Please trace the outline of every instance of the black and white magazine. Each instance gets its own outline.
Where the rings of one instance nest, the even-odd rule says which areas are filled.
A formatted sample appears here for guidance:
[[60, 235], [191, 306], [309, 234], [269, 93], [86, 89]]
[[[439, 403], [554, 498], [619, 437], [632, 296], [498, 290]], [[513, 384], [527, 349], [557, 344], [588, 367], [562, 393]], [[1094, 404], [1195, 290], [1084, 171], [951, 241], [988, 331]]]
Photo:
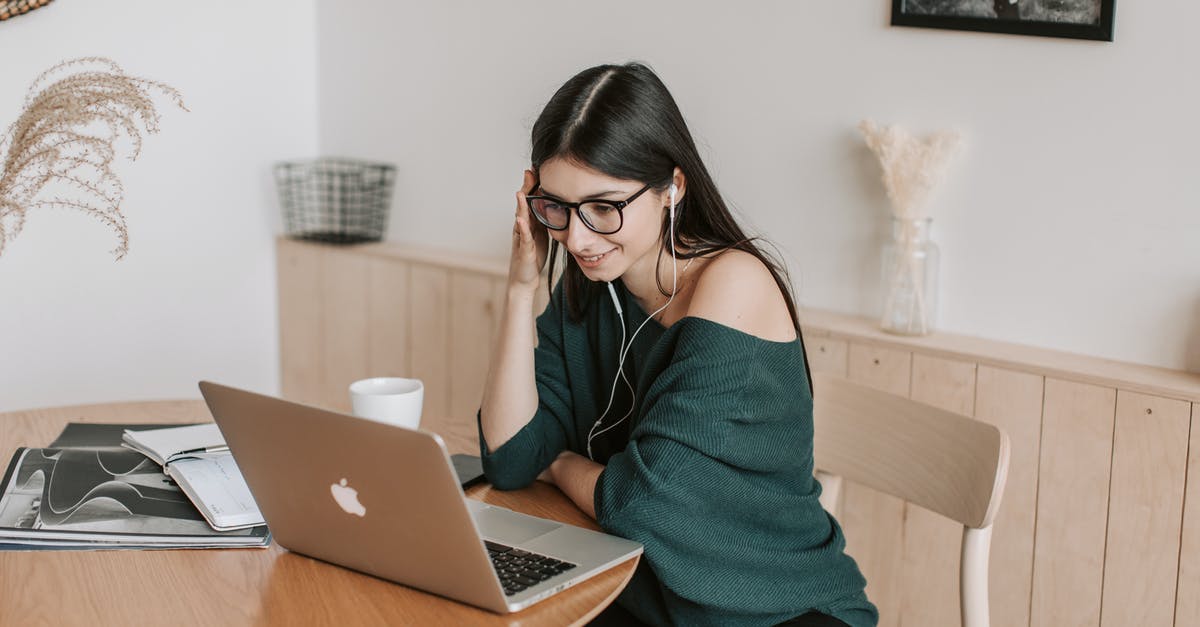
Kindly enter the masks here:
[[0, 495], [0, 548], [156, 548], [259, 547], [268, 545], [270, 536], [265, 526], [222, 532], [213, 530], [180, 489], [156, 463], [137, 451], [109, 446], [107, 442], [75, 440], [71, 448], [21, 448], [16, 451], [5, 474]]

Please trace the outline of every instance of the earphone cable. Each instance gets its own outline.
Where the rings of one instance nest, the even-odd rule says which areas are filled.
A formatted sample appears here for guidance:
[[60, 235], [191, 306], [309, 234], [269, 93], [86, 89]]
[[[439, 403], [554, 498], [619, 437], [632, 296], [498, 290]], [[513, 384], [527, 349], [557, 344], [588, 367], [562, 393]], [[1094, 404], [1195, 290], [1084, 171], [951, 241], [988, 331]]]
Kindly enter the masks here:
[[[611, 408], [615, 397], [616, 382], [615, 380], [611, 390], [607, 405], [601, 416], [593, 425], [589, 431], [587, 442], [588, 457], [594, 461], [592, 450], [592, 442], [596, 428], [601, 424], [603, 419]], [[626, 328], [623, 315], [618, 313], [618, 319], [620, 323], [622, 332], [620, 347], [618, 352], [619, 358], [618, 364], [619, 378], [624, 378], [623, 365], [623, 356], [625, 341]], [[628, 385], [628, 379], [626, 381]]]
[[[637, 328], [626, 346], [624, 336], [625, 330], [623, 314], [619, 313], [622, 329], [622, 337], [618, 363], [618, 377], [614, 381], [608, 405], [589, 431], [587, 443], [588, 458], [594, 460], [592, 452], [592, 440], [620, 424], [633, 413], [637, 403], [636, 392], [624, 374], [623, 365], [635, 338], [645, 325], [670, 305], [676, 295], [678, 284], [678, 274], [674, 238], [675, 189], [672, 185], [669, 227], [669, 243], [672, 259], [672, 288], [671, 293], [666, 303], [647, 317]], [[630, 408], [624, 416], [599, 432], [595, 432], [596, 427], [600, 426], [612, 405], [618, 380], [624, 378], [631, 392], [632, 400]], [[689, 267], [694, 258], [689, 260]]]

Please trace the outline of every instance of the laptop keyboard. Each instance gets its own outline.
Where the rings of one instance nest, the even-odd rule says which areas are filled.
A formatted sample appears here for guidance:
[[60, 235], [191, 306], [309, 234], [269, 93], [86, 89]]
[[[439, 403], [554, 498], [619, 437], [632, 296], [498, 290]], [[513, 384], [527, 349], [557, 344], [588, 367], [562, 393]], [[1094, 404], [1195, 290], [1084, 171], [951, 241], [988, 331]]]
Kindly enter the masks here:
[[518, 549], [501, 544], [485, 540], [484, 543], [507, 596], [511, 596], [529, 587], [576, 567], [577, 565], [542, 555]]

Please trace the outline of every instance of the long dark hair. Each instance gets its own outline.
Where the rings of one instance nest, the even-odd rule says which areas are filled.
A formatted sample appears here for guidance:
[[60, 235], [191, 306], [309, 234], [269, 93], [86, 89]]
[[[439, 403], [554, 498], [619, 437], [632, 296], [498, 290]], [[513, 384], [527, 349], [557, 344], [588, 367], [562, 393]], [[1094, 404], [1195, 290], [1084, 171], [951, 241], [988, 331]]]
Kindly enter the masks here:
[[[552, 158], [566, 158], [615, 178], [640, 181], [661, 192], [669, 186], [676, 166], [687, 177], [685, 194], [676, 207], [675, 242], [670, 242], [669, 218], [664, 214], [661, 236], [663, 247], [674, 245], [679, 259], [688, 259], [730, 249], [742, 250], [755, 256], [768, 268], [784, 297], [794, 326], [799, 336], [800, 325], [787, 274], [781, 262], [763, 250], [758, 239], [747, 237], [735, 220], [700, 157], [692, 137], [674, 99], [657, 75], [643, 64], [633, 63], [622, 65], [603, 65], [586, 69], [568, 80], [550, 99], [532, 128], [532, 164], [535, 170]], [[581, 320], [591, 300], [604, 287], [587, 279], [570, 255], [564, 254], [563, 282], [568, 312], [573, 320]], [[549, 254], [550, 276], [554, 276], [559, 243], [552, 239]], [[664, 296], [669, 294], [658, 277], [658, 288]]]

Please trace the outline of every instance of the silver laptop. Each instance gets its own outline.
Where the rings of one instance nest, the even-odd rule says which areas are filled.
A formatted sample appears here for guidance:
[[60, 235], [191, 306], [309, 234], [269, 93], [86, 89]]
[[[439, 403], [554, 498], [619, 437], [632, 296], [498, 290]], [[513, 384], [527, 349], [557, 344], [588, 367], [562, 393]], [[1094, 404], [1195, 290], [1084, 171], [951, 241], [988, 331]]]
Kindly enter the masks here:
[[441, 438], [430, 432], [401, 428], [202, 381], [199, 387], [276, 541], [289, 550], [500, 613], [516, 612], [641, 553], [643, 547], [635, 542], [496, 507], [465, 497]]

